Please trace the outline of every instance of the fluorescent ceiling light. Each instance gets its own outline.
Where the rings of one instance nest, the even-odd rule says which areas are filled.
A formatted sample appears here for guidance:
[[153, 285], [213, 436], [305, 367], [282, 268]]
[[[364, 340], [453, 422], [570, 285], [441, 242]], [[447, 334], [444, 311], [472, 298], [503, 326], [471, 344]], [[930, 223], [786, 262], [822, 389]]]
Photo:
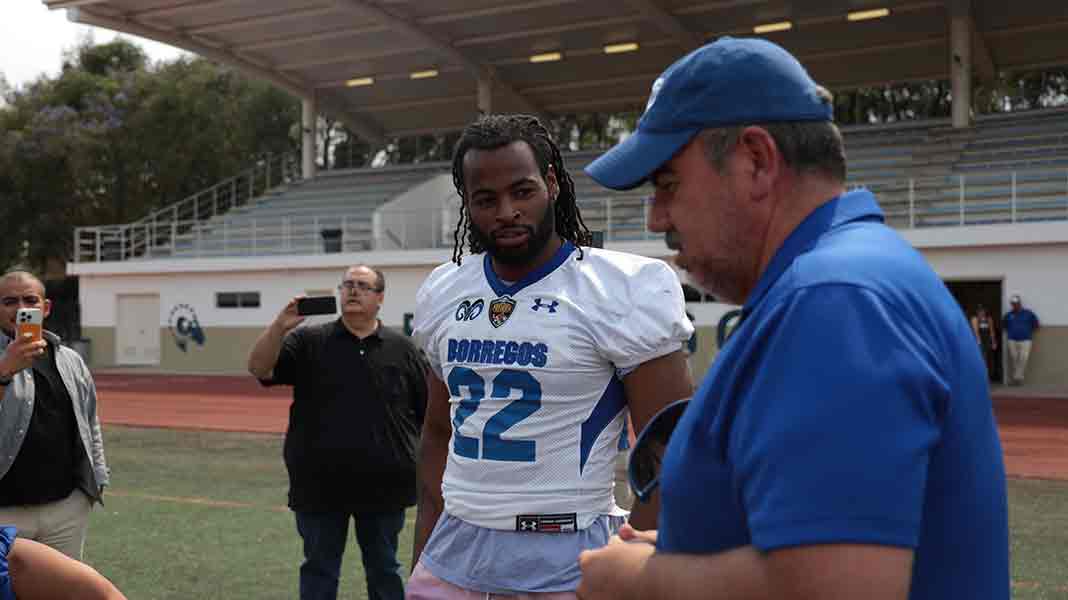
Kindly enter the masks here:
[[363, 77], [359, 78], [351, 79], [346, 82], [346, 86], [353, 87], [371, 85], [375, 82], [373, 77]]
[[546, 53], [538, 54], [530, 56], [529, 61], [532, 63], [537, 63], [558, 61], [562, 59], [562, 54], [559, 52], [550, 52]]
[[630, 42], [628, 43], [624, 43], [612, 44], [604, 46], [604, 52], [607, 54], [623, 53], [637, 51], [639, 48], [639, 44], [635, 42]]
[[428, 69], [410, 73], [410, 78], [414, 80], [419, 79], [423, 79], [437, 77], [440, 72], [436, 69]]
[[782, 21], [784, 22], [779, 22], [759, 25], [754, 28], [754, 33], [758, 34], [762, 34], [782, 31], [786, 31], [792, 29], [792, 23], [789, 21]]
[[884, 8], [870, 10], [858, 11], [848, 13], [847, 20], [852, 22], [887, 17], [890, 13], [889, 9]]

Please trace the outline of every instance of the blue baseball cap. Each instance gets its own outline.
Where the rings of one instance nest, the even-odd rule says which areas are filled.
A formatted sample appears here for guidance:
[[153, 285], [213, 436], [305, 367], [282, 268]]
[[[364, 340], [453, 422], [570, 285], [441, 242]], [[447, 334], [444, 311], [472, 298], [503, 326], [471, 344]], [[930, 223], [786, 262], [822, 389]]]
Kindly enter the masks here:
[[688, 54], [667, 68], [654, 82], [646, 108], [634, 133], [586, 167], [585, 172], [604, 187], [621, 190], [637, 187], [703, 129], [735, 125], [776, 122], [832, 121], [834, 108], [819, 95], [818, 87], [795, 57], [780, 46], [763, 39], [723, 37]]

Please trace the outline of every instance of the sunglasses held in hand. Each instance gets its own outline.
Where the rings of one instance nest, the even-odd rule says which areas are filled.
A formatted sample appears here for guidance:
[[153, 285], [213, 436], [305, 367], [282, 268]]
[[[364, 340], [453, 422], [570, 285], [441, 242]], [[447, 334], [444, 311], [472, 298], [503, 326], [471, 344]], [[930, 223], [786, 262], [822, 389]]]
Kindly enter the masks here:
[[[661, 465], [668, 442], [691, 399], [685, 398], [667, 405], [655, 415], [637, 437], [628, 462], [628, 478], [631, 489], [640, 502], [647, 502], [659, 485]], [[717, 344], [722, 349], [729, 338], [739, 329], [747, 314], [740, 308], [728, 312], [721, 317], [717, 327]]]
[[671, 435], [690, 401], [687, 397], [666, 406], [655, 415], [637, 437], [628, 462], [628, 478], [630, 486], [638, 500], [643, 503], [648, 501], [659, 485], [661, 465], [664, 453]]

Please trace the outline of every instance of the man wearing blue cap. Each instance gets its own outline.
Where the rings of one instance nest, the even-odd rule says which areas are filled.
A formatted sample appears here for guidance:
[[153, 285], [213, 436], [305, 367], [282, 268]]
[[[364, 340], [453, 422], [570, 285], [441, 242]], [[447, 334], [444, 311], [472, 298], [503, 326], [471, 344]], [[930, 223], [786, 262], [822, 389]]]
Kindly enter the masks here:
[[831, 98], [787, 51], [765, 40], [723, 38], [680, 59], [658, 78], [636, 133], [586, 168], [591, 177], [610, 188], [629, 189], [650, 180], [656, 191], [648, 226], [679, 244], [678, 264], [711, 294], [742, 306], [742, 319], [672, 432], [659, 475], [661, 502], [658, 532], [621, 529], [622, 541], [580, 555], [583, 579], [577, 593], [581, 599], [796, 598], [1008, 599], [1010, 592], [1005, 474], [982, 358], [959, 307], [921, 255], [883, 222], [883, 215], [869, 190], [845, 191], [845, 157], [841, 135], [832, 121]]

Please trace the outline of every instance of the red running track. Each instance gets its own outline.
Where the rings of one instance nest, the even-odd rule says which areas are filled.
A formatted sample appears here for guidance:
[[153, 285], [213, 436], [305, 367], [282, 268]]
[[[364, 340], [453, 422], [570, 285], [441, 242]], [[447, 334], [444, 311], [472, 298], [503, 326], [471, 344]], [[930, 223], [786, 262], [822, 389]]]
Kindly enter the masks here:
[[[105, 424], [186, 429], [272, 433], [285, 432], [292, 391], [287, 387], [264, 388], [250, 376], [195, 376], [103, 373], [96, 375], [101, 419]], [[1008, 472], [1011, 476], [1068, 480], [1068, 398], [1014, 397], [998, 394], [994, 401]]]

